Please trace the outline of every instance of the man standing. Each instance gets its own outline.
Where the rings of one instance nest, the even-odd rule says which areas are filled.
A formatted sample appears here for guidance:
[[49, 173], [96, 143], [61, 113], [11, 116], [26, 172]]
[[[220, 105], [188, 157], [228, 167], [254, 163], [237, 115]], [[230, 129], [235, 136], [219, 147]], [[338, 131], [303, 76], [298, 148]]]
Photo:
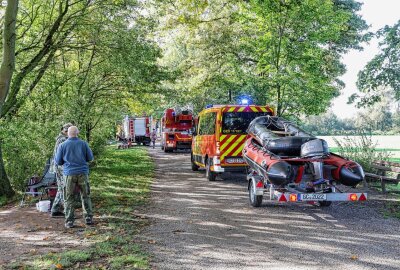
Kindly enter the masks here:
[[[64, 186], [62, 166], [58, 166], [58, 165], [54, 163], [54, 159], [52, 162], [52, 168], [56, 176], [57, 184], [57, 193], [52, 206], [51, 211], [51, 217], [64, 216], [64, 214], [61, 208], [64, 204]], [[68, 136], [67, 134], [68, 130], [68, 128], [73, 125], [70, 123], [68, 123], [62, 126], [60, 133], [56, 139], [56, 142], [53, 153], [53, 157], [55, 157], [58, 146], [62, 143], [67, 140]]]
[[85, 221], [87, 225], [93, 225], [93, 217], [91, 201], [89, 194], [88, 176], [89, 170], [88, 162], [93, 161], [93, 154], [87, 142], [81, 140], [77, 137], [79, 132], [78, 128], [75, 126], [68, 127], [68, 140], [61, 144], [58, 149], [56, 154], [55, 161], [56, 165], [63, 165], [63, 169], [65, 185], [65, 228], [74, 228], [75, 213], [74, 200], [74, 191], [76, 187], [79, 187]]
[[157, 136], [156, 129], [153, 129], [150, 135], [151, 140], [153, 148], [154, 150], [155, 146], [155, 142], [157, 138]]

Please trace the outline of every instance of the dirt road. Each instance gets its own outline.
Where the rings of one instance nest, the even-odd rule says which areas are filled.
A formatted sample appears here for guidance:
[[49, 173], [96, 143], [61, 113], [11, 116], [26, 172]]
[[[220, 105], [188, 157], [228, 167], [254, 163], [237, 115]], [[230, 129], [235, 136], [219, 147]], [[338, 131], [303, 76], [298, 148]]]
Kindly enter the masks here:
[[265, 201], [261, 208], [252, 208], [248, 202], [245, 175], [229, 174], [213, 182], [206, 181], [203, 172], [192, 172], [190, 168], [190, 155], [181, 153], [163, 153], [159, 148], [149, 150], [157, 165], [156, 178], [152, 188], [152, 202], [147, 212], [152, 224], [143, 234], [143, 241], [152, 256], [154, 269], [336, 269], [400, 269], [400, 220], [385, 218], [376, 209], [381, 206], [378, 197], [363, 204], [336, 203], [328, 208], [320, 208], [305, 204], [279, 204]]

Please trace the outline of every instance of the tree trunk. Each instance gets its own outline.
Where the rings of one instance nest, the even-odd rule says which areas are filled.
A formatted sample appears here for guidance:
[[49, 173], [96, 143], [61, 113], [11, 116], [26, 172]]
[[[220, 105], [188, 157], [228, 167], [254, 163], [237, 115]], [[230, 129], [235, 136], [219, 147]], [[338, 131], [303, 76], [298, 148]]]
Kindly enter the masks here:
[[14, 191], [13, 191], [6, 173], [3, 160], [2, 151], [1, 144], [2, 146], [2, 142], [0, 139], [0, 196], [12, 197], [14, 195]]
[[85, 133], [86, 137], [86, 141], [89, 143], [91, 139], [91, 128], [90, 124], [86, 124], [85, 127], [86, 130], [85, 131], [86, 135]]
[[10, 88], [11, 82], [12, 77], [15, 65], [15, 48], [16, 32], [15, 34], [16, 19], [18, 7], [18, 0], [8, 0], [6, 10], [4, 16], [3, 42], [3, 54], [2, 61], [0, 69], [0, 112], [1, 110]]
[[[8, 94], [10, 87], [12, 77], [15, 66], [15, 46], [16, 34], [15, 30], [16, 26], [16, 20], [18, 8], [18, 0], [8, 0], [6, 10], [4, 16], [3, 43], [3, 56], [1, 65], [0, 70], [0, 112], [2, 111], [4, 103]], [[13, 191], [6, 173], [2, 154], [1, 143], [2, 143], [0, 139], [0, 196], [4, 196], [10, 197], [14, 195], [14, 191]]]

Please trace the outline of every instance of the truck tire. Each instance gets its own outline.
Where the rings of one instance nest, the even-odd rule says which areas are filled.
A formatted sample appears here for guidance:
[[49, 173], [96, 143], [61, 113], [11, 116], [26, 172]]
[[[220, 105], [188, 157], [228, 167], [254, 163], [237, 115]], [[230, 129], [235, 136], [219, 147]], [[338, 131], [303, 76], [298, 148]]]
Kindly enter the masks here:
[[255, 195], [254, 191], [253, 182], [254, 181], [250, 180], [249, 187], [249, 198], [250, 204], [254, 207], [260, 207], [262, 203], [263, 197], [262, 195]]
[[199, 166], [194, 162], [193, 156], [191, 153], [191, 165], [192, 171], [198, 171], [199, 170]]
[[217, 174], [215, 172], [211, 171], [211, 159], [208, 158], [206, 161], [206, 178], [210, 181], [215, 181], [216, 179]]

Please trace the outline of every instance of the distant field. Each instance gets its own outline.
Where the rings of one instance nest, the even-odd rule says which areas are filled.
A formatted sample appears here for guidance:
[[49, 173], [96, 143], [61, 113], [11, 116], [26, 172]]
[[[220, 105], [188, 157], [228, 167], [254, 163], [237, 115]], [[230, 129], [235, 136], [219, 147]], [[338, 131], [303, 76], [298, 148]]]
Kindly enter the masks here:
[[[372, 136], [372, 142], [377, 143], [376, 150], [381, 151], [387, 151], [391, 153], [392, 160], [400, 162], [400, 136]], [[318, 137], [327, 141], [331, 151], [336, 152], [338, 148], [334, 140], [332, 139], [335, 138], [339, 140], [339, 141], [343, 141], [343, 139], [347, 137], [345, 136], [318, 136]], [[351, 138], [358, 138], [361, 136], [351, 136]]]

